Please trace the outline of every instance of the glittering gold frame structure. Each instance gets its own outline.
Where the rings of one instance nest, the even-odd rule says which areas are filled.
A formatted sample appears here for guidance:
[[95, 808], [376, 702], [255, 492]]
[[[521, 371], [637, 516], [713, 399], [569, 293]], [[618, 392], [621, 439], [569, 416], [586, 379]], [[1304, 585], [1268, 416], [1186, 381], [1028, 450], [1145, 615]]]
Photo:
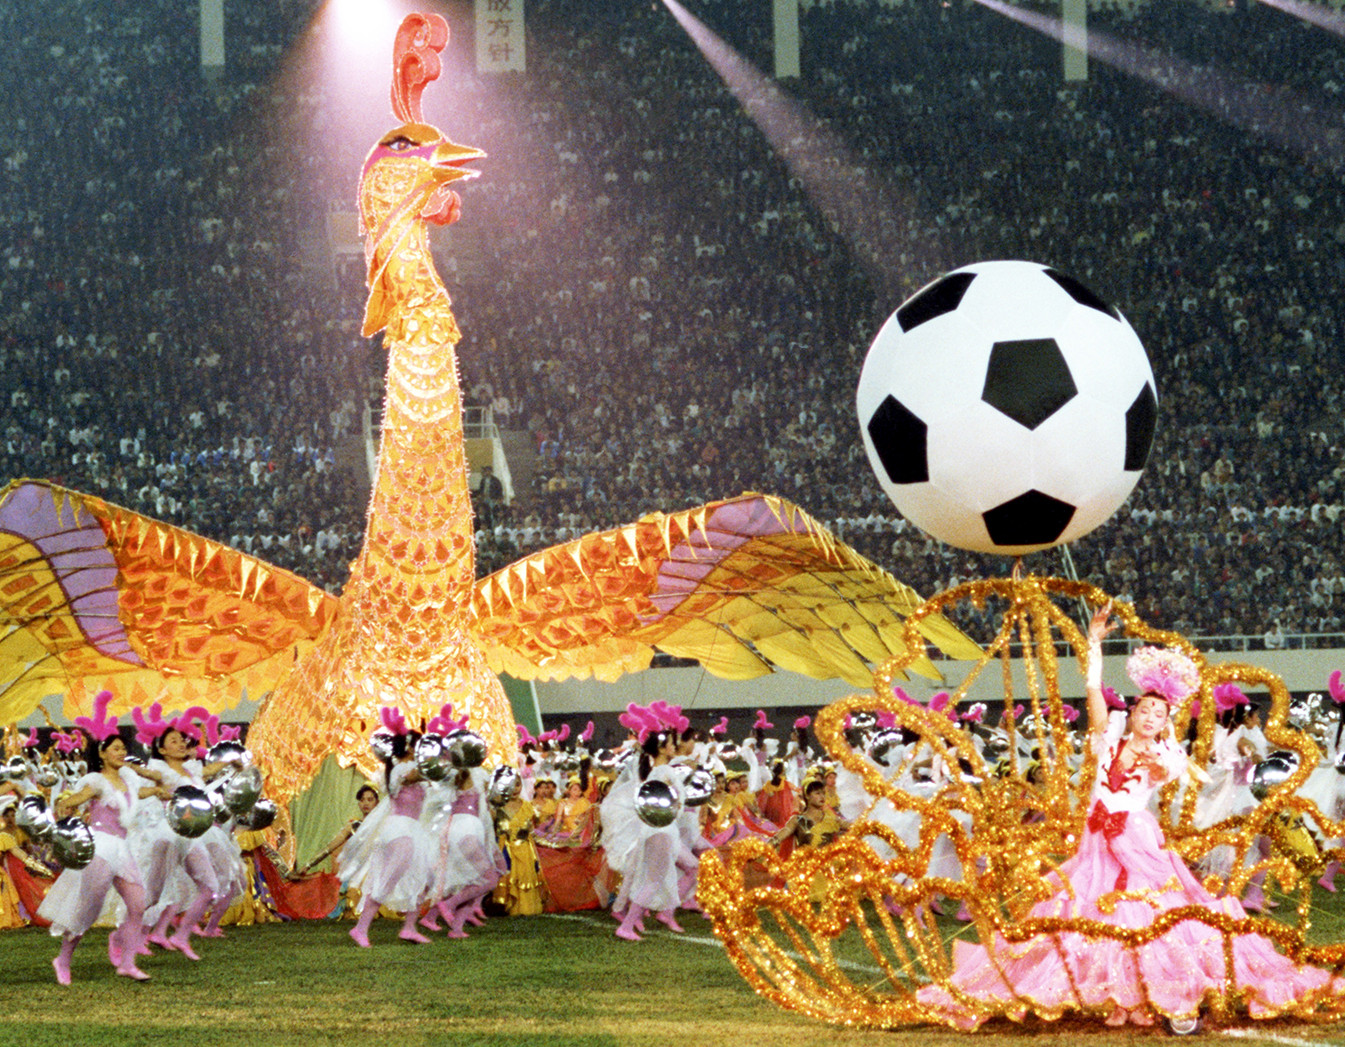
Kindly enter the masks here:
[[[871, 693], [852, 695], [825, 708], [817, 718], [816, 735], [830, 757], [862, 778], [869, 796], [921, 815], [919, 844], [911, 849], [890, 828], [866, 815], [826, 847], [802, 847], [786, 860], [763, 840], [739, 841], [724, 859], [712, 853], [701, 862], [699, 900], [734, 964], [759, 994], [789, 1009], [837, 1024], [885, 1028], [944, 1020], [915, 996], [920, 986], [936, 982], [981, 1018], [1061, 1017], [1022, 1000], [990, 1006], [951, 986], [953, 927], [930, 910], [939, 895], [967, 909], [976, 941], [1018, 943], [1045, 933], [1062, 949], [1060, 935], [1076, 931], [1091, 939], [1112, 938], [1132, 951], [1160, 936], [1180, 920], [1198, 920], [1223, 935], [1227, 975], [1223, 992], [1203, 1002], [1215, 1021], [1238, 1014], [1242, 999], [1233, 964], [1233, 938], [1251, 932], [1271, 938], [1295, 961], [1345, 969], [1345, 945], [1310, 942], [1312, 883], [1327, 860], [1342, 858], [1342, 849], [1324, 850], [1316, 841], [1339, 839], [1345, 829], [1296, 793], [1321, 756], [1309, 735], [1288, 726], [1289, 694], [1282, 680], [1261, 668], [1239, 663], [1210, 664], [1184, 636], [1150, 627], [1126, 603], [1113, 606], [1128, 637], [1187, 652], [1200, 668], [1201, 689], [1173, 712], [1176, 736], [1185, 736], [1196, 699], [1201, 699], [1191, 757], [1197, 767], [1209, 760], [1215, 724], [1213, 687], [1227, 681], [1270, 692], [1265, 733], [1272, 747], [1298, 753], [1298, 766], [1252, 812], [1200, 829], [1193, 824], [1197, 790], [1173, 781], [1161, 789], [1159, 818], [1169, 845], [1193, 865], [1218, 846], [1231, 846], [1236, 856], [1226, 890], [1239, 897], [1261, 869], [1299, 904], [1281, 919], [1250, 915], [1239, 920], [1201, 906], [1188, 906], [1162, 913], [1148, 927], [1128, 928], [1090, 920], [1029, 916], [1033, 904], [1054, 892], [1047, 874], [1073, 853], [1083, 832], [1097, 756], [1082, 751], [1069, 732], [1058, 679], [1063, 659], [1073, 657], [1083, 671], [1087, 640], [1065, 605], [1099, 607], [1111, 598], [1090, 583], [1031, 576], [966, 582], [926, 600], [906, 621], [906, 651], [876, 669]], [[967, 731], [942, 713], [895, 698], [892, 683], [923, 646], [918, 629], [922, 616], [943, 613], [963, 603], [1000, 612], [998, 632], [951, 697], [962, 704], [976, 679], [997, 666], [1002, 673], [1010, 745], [998, 768], [989, 765]], [[891, 785], [874, 763], [845, 743], [847, 716], [885, 710], [943, 759], [953, 778], [945, 789], [925, 800]], [[941, 833], [952, 841], [965, 876], [959, 881], [928, 875], [932, 848]], [[1345, 1012], [1345, 998], [1327, 993], [1301, 1003], [1288, 1013], [1309, 1020], [1338, 1020]], [[1042, 757], [1031, 782], [1013, 734], [1029, 730]], [[1011, 651], [1021, 652], [1026, 693], [1016, 693]], [[1257, 861], [1256, 837], [1272, 840], [1271, 856]], [[1041, 812], [1040, 821], [1024, 821], [1027, 806]], [[1210, 878], [1205, 885], [1216, 893], [1226, 886]], [[1068, 1010], [1085, 1017], [1091, 1012], [1081, 1004]], [[1015, 722], [1012, 710], [1021, 701], [1024, 712]]]

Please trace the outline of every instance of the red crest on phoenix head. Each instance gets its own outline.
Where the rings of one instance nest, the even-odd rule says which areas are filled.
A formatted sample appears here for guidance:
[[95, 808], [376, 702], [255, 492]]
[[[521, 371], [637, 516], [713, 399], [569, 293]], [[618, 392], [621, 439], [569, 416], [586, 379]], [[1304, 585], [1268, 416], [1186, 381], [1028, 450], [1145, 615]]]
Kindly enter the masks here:
[[440, 56], [449, 41], [449, 29], [446, 21], [441, 15], [416, 13], [407, 16], [400, 25], [394, 41], [394, 69], [391, 91], [392, 109], [397, 118], [406, 123], [422, 123], [421, 96], [425, 86], [440, 75], [442, 68]]

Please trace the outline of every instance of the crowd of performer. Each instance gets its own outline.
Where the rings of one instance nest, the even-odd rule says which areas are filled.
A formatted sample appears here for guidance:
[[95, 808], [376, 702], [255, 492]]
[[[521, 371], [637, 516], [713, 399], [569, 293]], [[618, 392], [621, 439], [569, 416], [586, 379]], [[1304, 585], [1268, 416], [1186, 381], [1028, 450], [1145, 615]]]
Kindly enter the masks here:
[[[105, 704], [69, 732], [8, 732], [11, 754], [0, 775], [0, 927], [42, 925], [62, 940], [53, 967], [60, 983], [69, 984], [75, 948], [91, 926], [109, 926], [108, 957], [117, 974], [142, 981], [141, 959], [156, 953], [197, 960], [193, 937], [220, 937], [222, 925], [301, 919], [353, 918], [350, 936], [362, 948], [380, 939], [374, 920], [394, 916], [400, 940], [420, 944], [437, 932], [458, 939], [493, 915], [528, 916], [548, 911], [610, 910], [620, 939], [639, 941], [650, 918], [678, 933], [677, 910], [697, 911], [697, 877], [702, 854], [754, 837], [788, 855], [794, 848], [823, 846], [860, 817], [883, 821], [914, 849], [921, 818], [867, 792], [862, 777], [819, 752], [805, 716], [777, 728], [763, 709], [744, 738], [729, 738], [727, 719], [697, 726], [677, 707], [657, 703], [629, 707], [620, 719], [628, 735], [614, 750], [597, 747], [592, 723], [573, 736], [568, 725], [535, 736], [521, 727], [519, 749], [503, 761], [471, 747], [467, 721], [448, 706], [430, 723], [410, 725], [398, 709], [386, 708], [376, 740], [384, 771], [351, 797], [359, 813], [307, 864], [291, 869], [281, 856], [284, 832], [224, 815], [199, 836], [181, 834], [171, 801], [183, 785], [206, 789], [230, 764], [214, 758], [219, 722], [199, 709], [165, 721], [157, 708], [133, 710], [134, 732], [105, 715]], [[1216, 690], [1217, 722], [1209, 760], [1197, 773], [1196, 825], [1202, 828], [1253, 809], [1252, 772], [1268, 755], [1259, 708], [1235, 685]], [[931, 747], [879, 712], [851, 722], [846, 741], [901, 789], [926, 798], [954, 786], [956, 776]], [[1345, 690], [1336, 674], [1325, 696], [1293, 705], [1289, 722], [1315, 740], [1322, 760], [1301, 791], [1330, 820], [1345, 809], [1345, 773], [1338, 771]], [[991, 726], [984, 704], [956, 710], [938, 695], [929, 705], [958, 720], [981, 749], [987, 769], [1017, 764], [1031, 783], [1037, 736], [1019, 710]], [[58, 819], [74, 813], [91, 830], [93, 859], [63, 866], [50, 839], [25, 830], [21, 807], [38, 803]], [[963, 873], [948, 837], [938, 838], [927, 873], [958, 882]], [[1216, 848], [1194, 872], [1227, 881], [1234, 871], [1231, 847]], [[1251, 911], [1273, 906], [1259, 874], [1251, 878], [1240, 904]], [[444, 740], [439, 759], [426, 758], [425, 737]], [[1338, 867], [1331, 863], [1318, 882], [1332, 892]], [[673, 798], [662, 817], [648, 808], [661, 796]], [[966, 919], [965, 907], [944, 904], [944, 915]], [[1270, 846], [1263, 841], [1244, 861], [1261, 861]], [[449, 753], [454, 737], [469, 748]]]

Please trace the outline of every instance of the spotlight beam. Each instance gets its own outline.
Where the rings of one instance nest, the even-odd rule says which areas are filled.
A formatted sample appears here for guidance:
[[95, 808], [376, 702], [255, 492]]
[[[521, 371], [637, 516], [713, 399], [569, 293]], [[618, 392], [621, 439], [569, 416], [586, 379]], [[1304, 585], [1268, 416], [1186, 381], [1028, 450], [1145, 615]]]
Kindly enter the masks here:
[[[1256, 82], [1208, 68], [1197, 67], [1176, 56], [1090, 30], [1089, 57], [1123, 73], [1142, 80], [1224, 122], [1291, 151], [1311, 161], [1338, 170], [1345, 168], [1345, 122], [1341, 111], [1328, 109], [1297, 91]], [[1058, 41], [1064, 36], [1061, 20], [1010, 5], [1002, 0], [975, 0], [979, 4]]]
[[[904, 297], [913, 288], [880, 247], [896, 238], [889, 230], [914, 210], [910, 200], [852, 156], [843, 139], [712, 32], [676, 0], [662, 1], [786, 165], [832, 228], [847, 241], [856, 259], [865, 267], [881, 299]], [[916, 284], [924, 282], [930, 269], [941, 270], [948, 267], [946, 259], [928, 259], [916, 276]]]
[[1337, 11], [1330, 11], [1315, 4], [1303, 2], [1299, 0], [1254, 0], [1257, 2], [1300, 19], [1339, 37], [1345, 37], [1345, 15]]

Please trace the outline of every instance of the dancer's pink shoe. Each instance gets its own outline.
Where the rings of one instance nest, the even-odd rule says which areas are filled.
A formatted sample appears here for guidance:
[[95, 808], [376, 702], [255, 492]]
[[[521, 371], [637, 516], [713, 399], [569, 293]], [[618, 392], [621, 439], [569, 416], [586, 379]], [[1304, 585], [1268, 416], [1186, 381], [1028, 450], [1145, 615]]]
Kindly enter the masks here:
[[188, 939], [184, 936], [175, 936], [170, 941], [170, 947], [179, 952], [185, 957], [190, 960], [199, 961], [200, 957], [192, 948]]
[[624, 923], [614, 931], [616, 936], [625, 940], [637, 942], [642, 940], [640, 934], [636, 932], [634, 928], [626, 926]]
[[429, 939], [412, 928], [403, 928], [399, 933], [398, 937], [402, 940], [413, 943], [420, 944], [427, 944], [431, 940]]
[[150, 975], [140, 969], [133, 963], [126, 966], [118, 967], [115, 972], [121, 976], [129, 978], [136, 981], [146, 981], [150, 980]]
[[367, 934], [363, 929], [357, 926], [353, 928], [349, 931], [349, 935], [360, 947], [369, 948], [370, 944]]
[[71, 985], [71, 974], [68, 961], [63, 956], [59, 955], [53, 959], [52, 963], [56, 976], [57, 981], [60, 985], [67, 986]]
[[672, 911], [657, 912], [656, 919], [662, 923], [675, 933], [683, 933], [683, 928], [678, 924]]

